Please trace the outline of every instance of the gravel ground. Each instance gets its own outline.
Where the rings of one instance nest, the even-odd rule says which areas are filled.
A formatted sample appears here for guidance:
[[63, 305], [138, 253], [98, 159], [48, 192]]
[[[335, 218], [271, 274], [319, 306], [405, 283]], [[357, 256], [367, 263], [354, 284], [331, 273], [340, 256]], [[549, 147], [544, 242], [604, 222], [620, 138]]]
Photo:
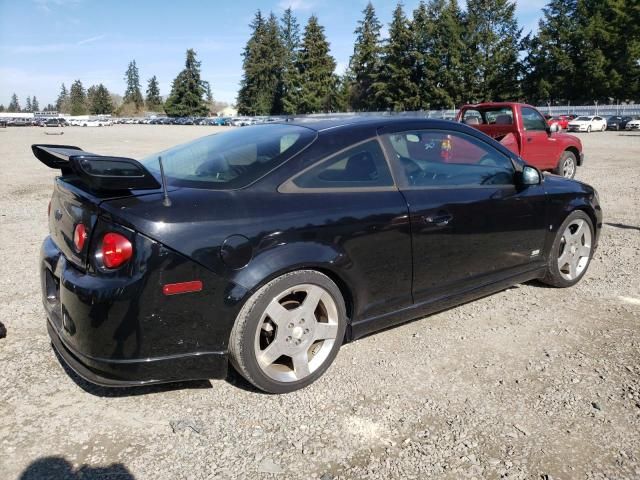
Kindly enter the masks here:
[[582, 135], [587, 160], [576, 176], [598, 188], [606, 221], [599, 249], [584, 280], [573, 289], [550, 289], [534, 282], [345, 345], [334, 364], [321, 380], [304, 390], [280, 397], [258, 393], [238, 378], [117, 391], [91, 386], [63, 367], [49, 344], [40, 297], [37, 260], [40, 243], [47, 232], [46, 211], [55, 172], [38, 163], [29, 150], [30, 143], [73, 143], [95, 152], [139, 156], [203, 135], [210, 127], [121, 125], [109, 128], [65, 129], [63, 136], [46, 136], [42, 127], [0, 129], [0, 319], [7, 328], [7, 337], [0, 340], [0, 478], [196, 479], [231, 478], [407, 479], [414, 478], [605, 479], [640, 478], [640, 135], [609, 133]]

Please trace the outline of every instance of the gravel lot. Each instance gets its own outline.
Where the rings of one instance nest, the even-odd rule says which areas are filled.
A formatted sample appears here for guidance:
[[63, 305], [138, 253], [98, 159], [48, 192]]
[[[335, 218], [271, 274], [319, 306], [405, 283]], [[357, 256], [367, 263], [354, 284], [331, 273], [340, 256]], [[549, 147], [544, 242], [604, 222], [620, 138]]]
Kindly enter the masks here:
[[66, 128], [62, 136], [45, 136], [45, 128], [0, 128], [0, 319], [8, 329], [7, 338], [0, 340], [0, 478], [105, 479], [318, 478], [323, 480], [361, 478], [507, 478], [511, 479], [640, 478], [640, 134], [596, 133], [582, 136], [588, 160], [576, 177], [598, 188], [606, 222], [598, 251], [584, 280], [574, 288], [562, 290], [531, 283], [366, 338], [343, 347], [333, 367], [312, 387], [283, 397], [260, 394], [239, 379], [111, 391], [88, 384], [63, 367], [49, 344], [40, 296], [37, 261], [40, 244], [47, 232], [46, 212], [55, 172], [43, 166], [30, 154], [31, 143], [71, 143], [99, 153], [139, 156], [215, 131], [212, 127], [121, 125], [108, 128]]

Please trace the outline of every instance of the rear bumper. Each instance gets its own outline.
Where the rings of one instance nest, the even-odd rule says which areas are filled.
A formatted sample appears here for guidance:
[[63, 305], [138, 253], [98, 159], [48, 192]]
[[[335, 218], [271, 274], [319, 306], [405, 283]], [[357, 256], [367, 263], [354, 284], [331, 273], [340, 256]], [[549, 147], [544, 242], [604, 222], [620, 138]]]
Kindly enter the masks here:
[[47, 324], [48, 333], [55, 349], [67, 365], [78, 375], [89, 382], [106, 387], [120, 387], [139, 386], [151, 384], [214, 378], [225, 378], [227, 374], [227, 356], [221, 352], [211, 352], [160, 358], [141, 359], [122, 361], [95, 358], [91, 358], [75, 351], [63, 341], [59, 331], [49, 317]]
[[[142, 385], [156, 383], [215, 378], [225, 378], [227, 374], [228, 360], [226, 351], [199, 351], [152, 355], [144, 354], [155, 346], [153, 333], [138, 324], [138, 330], [127, 327], [127, 336], [122, 336], [123, 325], [128, 325], [133, 319], [118, 314], [118, 298], [114, 297], [114, 292], [124, 296], [127, 289], [136, 287], [124, 281], [117, 285], [99, 282], [70, 265], [50, 237], [46, 238], [41, 248], [40, 268], [43, 303], [48, 318], [47, 327], [53, 346], [69, 367], [80, 376], [93, 383], [109, 387]], [[179, 339], [178, 328], [175, 332]]]

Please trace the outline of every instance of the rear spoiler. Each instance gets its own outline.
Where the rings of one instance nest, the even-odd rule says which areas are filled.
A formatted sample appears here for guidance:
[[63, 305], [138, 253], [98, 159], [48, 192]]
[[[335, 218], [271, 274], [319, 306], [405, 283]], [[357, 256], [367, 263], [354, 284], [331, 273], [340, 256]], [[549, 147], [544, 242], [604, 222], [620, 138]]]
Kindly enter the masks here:
[[158, 189], [162, 186], [149, 171], [139, 162], [133, 159], [120, 157], [103, 156], [84, 151], [77, 146], [59, 145], [33, 144], [32, 150], [36, 158], [49, 167], [55, 169], [60, 169], [63, 174], [76, 174], [82, 182], [89, 186], [92, 190], [101, 191], [118, 191], [133, 189]]

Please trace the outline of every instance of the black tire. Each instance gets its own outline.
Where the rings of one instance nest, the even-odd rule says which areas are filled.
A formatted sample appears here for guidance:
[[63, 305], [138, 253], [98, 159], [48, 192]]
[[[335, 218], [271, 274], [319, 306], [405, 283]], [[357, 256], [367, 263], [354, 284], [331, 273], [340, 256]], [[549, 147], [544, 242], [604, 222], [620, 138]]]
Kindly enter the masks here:
[[556, 168], [554, 171], [555, 174], [571, 179], [575, 177], [575, 174], [577, 170], [577, 159], [574, 153], [570, 151], [564, 151], [561, 156]]
[[[325, 275], [317, 271], [311, 270], [301, 270], [285, 274], [269, 282], [254, 293], [243, 306], [236, 319], [229, 341], [230, 360], [233, 367], [249, 382], [259, 389], [269, 393], [288, 393], [305, 387], [317, 380], [327, 369], [335, 358], [342, 344], [345, 334], [347, 319], [345, 303], [340, 291], [333, 281]], [[273, 379], [264, 372], [258, 363], [254, 346], [257, 330], [262, 327], [261, 320], [270, 302], [280, 294], [292, 288], [304, 284], [309, 284], [318, 286], [325, 290], [331, 297], [336, 306], [338, 321], [337, 334], [332, 347], [324, 361], [317, 368], [302, 379], [284, 382]]]
[[589, 125], [587, 129], [587, 133], [591, 133], [591, 125]]
[[594, 228], [590, 217], [583, 211], [577, 210], [569, 214], [558, 230], [555, 238], [550, 250], [547, 255], [547, 273], [541, 281], [546, 284], [560, 288], [570, 287], [579, 282], [587, 271], [593, 255], [593, 244], [591, 248], [588, 258], [587, 264], [579, 275], [575, 278], [571, 280], [566, 279], [561, 273], [559, 268], [558, 261], [560, 254], [564, 232], [571, 223], [578, 219], [585, 221], [591, 233], [591, 239], [594, 239]]

